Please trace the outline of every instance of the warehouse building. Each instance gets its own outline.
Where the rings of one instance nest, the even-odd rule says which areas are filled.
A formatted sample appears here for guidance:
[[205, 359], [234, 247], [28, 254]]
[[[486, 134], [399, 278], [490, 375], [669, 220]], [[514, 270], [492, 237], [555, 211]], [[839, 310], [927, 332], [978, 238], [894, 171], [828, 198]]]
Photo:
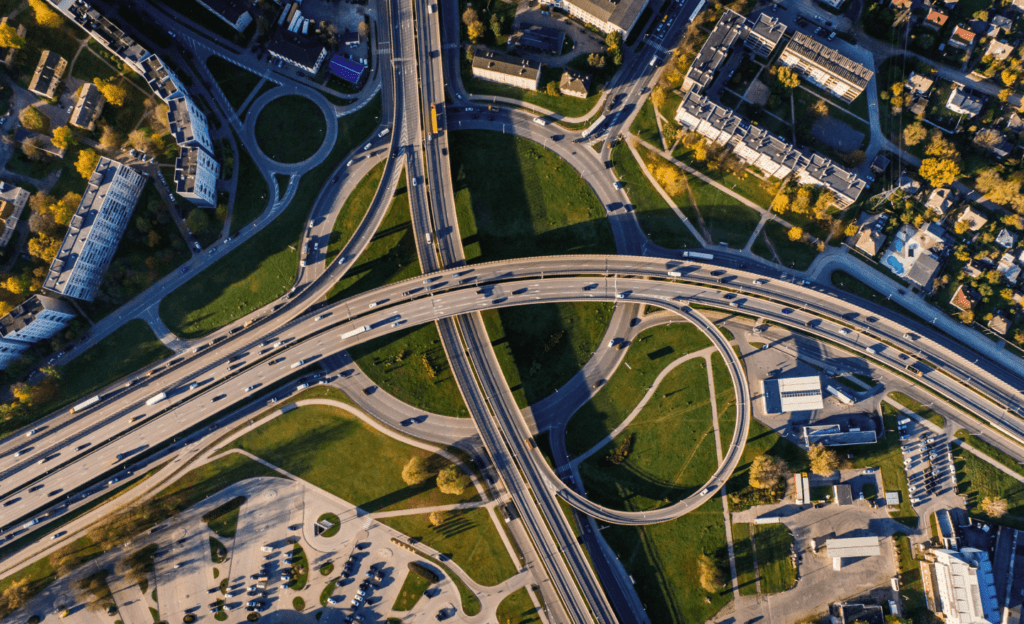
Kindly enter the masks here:
[[823, 409], [823, 396], [820, 377], [815, 376], [791, 378], [773, 378], [765, 379], [761, 381], [765, 413], [770, 414], [788, 413], [796, 411], [810, 411]]
[[856, 559], [881, 555], [880, 543], [878, 536], [868, 536], [866, 537], [840, 538], [826, 541], [827, 556], [833, 560], [833, 570], [838, 571], [842, 568], [842, 559]]
[[994, 624], [1000, 621], [996, 590], [991, 563], [986, 552], [975, 548], [963, 548], [960, 552], [944, 549], [933, 550], [928, 560], [921, 562], [922, 575], [930, 578], [933, 585], [937, 590], [937, 604], [929, 605], [943, 617], [946, 624]]

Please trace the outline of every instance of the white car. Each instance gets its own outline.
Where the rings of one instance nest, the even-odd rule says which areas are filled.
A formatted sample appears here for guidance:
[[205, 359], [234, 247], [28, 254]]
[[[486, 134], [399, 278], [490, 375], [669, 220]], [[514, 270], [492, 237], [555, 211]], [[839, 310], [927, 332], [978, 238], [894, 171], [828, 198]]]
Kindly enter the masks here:
[[245, 392], [249, 392], [253, 390], [256, 387], [254, 386], [250, 386], [245, 389]]
[[342, 599], [336, 596], [333, 596], [328, 599], [328, 603], [334, 605], [340, 604], [342, 603]]
[[323, 315], [319, 315], [314, 318], [314, 321], [318, 321], [322, 319], [323, 317]]

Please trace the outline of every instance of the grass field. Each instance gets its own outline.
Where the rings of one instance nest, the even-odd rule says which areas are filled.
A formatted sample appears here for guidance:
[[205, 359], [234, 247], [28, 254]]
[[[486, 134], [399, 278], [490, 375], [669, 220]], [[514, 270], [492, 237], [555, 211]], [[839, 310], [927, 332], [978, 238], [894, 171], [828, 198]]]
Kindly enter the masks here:
[[222, 537], [227, 538], [232, 538], [235, 536], [239, 514], [239, 507], [233, 509], [209, 521], [208, 526], [213, 532]]
[[615, 253], [614, 241], [604, 208], [594, 192], [580, 177], [577, 171], [554, 153], [527, 139], [484, 131], [465, 131], [451, 134], [450, 141], [453, 185], [460, 232], [468, 263], [553, 254]]
[[410, 515], [382, 518], [381, 522], [410, 537], [416, 539], [446, 555], [470, 575], [475, 582], [485, 586], [493, 586], [515, 575], [516, 568], [508, 554], [486, 507], [477, 509], [448, 512], [445, 522], [436, 527], [431, 526], [427, 514]]
[[268, 184], [236, 133], [235, 140], [237, 151], [236, 159], [238, 168], [238, 178], [231, 219], [232, 232], [236, 232], [256, 219], [266, 208], [269, 202], [269, 188]]
[[794, 541], [792, 533], [782, 523], [777, 524], [751, 525], [756, 555], [758, 570], [760, 577], [762, 593], [780, 593], [795, 585], [797, 570], [790, 557], [790, 549]]
[[412, 572], [408, 572], [392, 608], [395, 611], [409, 611], [414, 607], [430, 584], [423, 576]]
[[727, 483], [730, 511], [735, 512], [744, 510], [758, 504], [775, 502], [778, 497], [767, 492], [751, 488], [749, 484], [749, 468], [754, 458], [759, 455], [766, 454], [784, 460], [792, 471], [797, 472], [808, 470], [808, 462], [806, 453], [802, 448], [783, 438], [756, 419], [751, 419], [747, 440], [741, 460]]
[[612, 377], [601, 389], [599, 393], [574, 414], [567, 427], [566, 444], [571, 455], [579, 455], [598, 443], [623, 421], [636, 406], [654, 380], [664, 367], [680, 357], [712, 345], [710, 341], [694, 326], [688, 323], [675, 323], [665, 326], [654, 327], [641, 333], [629, 348], [624, 363], [630, 365], [618, 367]]
[[[468, 488], [459, 496], [441, 494], [433, 482], [437, 472], [450, 463], [438, 455], [402, 443], [369, 427], [356, 417], [340, 409], [327, 406], [305, 406], [287, 412], [238, 439], [228, 447], [244, 449], [304, 480], [369, 511], [382, 511], [448, 504], [477, 499], [476, 489]], [[416, 486], [406, 485], [401, 477], [402, 467], [411, 457], [420, 457], [429, 463], [431, 478]]]
[[[617, 437], [580, 465], [580, 472], [590, 499], [613, 508], [636, 510], [654, 509], [674, 503], [696, 492], [714, 472], [718, 466], [705, 359], [694, 359], [683, 363], [670, 372], [656, 389], [656, 393], [639, 414]], [[627, 438], [633, 442], [627, 459], [616, 466], [606, 458], [624, 443], [628, 444]]]
[[640, 165], [633, 156], [625, 142], [620, 141], [612, 150], [612, 159], [617, 177], [626, 184], [628, 194], [642, 229], [655, 244], [671, 249], [675, 249], [700, 246], [698, 241], [647, 179]]
[[556, 303], [550, 304], [529, 305], [485, 311], [483, 316], [489, 339], [494, 346], [498, 361], [519, 406], [526, 407], [551, 394], [570, 380], [590, 358], [593, 352], [603, 347], [600, 342], [609, 324], [614, 304], [602, 303]]
[[216, 330], [284, 295], [293, 283], [298, 267], [302, 233], [311, 209], [323, 185], [343, 158], [376, 127], [376, 117], [380, 111], [379, 95], [372, 103], [357, 112], [339, 119], [339, 136], [334, 148], [326, 160], [302, 177], [292, 202], [284, 212], [252, 238], [163, 299], [160, 306], [160, 316], [173, 332], [181, 338], [197, 338]]
[[339, 301], [381, 286], [422, 274], [417, 254], [410, 210], [409, 196], [406, 185], [406, 175], [403, 173], [388, 211], [366, 249], [354, 262], [344, 277], [338, 281], [328, 294], [328, 301]]
[[286, 95], [272, 100], [259, 111], [254, 131], [258, 145], [266, 156], [279, 163], [296, 163], [304, 161], [314, 155], [322, 144], [325, 137], [326, 121], [320, 107], [306, 97], [295, 95]]
[[448, 416], [468, 418], [469, 414], [452, 374], [435, 323], [427, 323], [412, 328], [377, 338], [350, 348], [349, 352], [360, 368], [373, 382], [402, 401], [422, 410]]
[[755, 254], [774, 262], [775, 258], [764, 241], [764, 236], [770, 241], [783, 265], [798, 270], [806, 270], [818, 253], [811, 245], [802, 241], [790, 241], [787, 233], [789, 228], [773, 220], [766, 223], [757, 241], [752, 245], [752, 250]]
[[939, 414], [903, 393], [899, 392], [891, 392], [887, 396], [900, 404], [907, 409], [917, 414], [941, 428], [945, 428], [946, 422], [945, 418]]
[[223, 59], [215, 55], [211, 55], [205, 63], [231, 106], [238, 111], [248, 96], [259, 83], [261, 78], [257, 75]]
[[631, 133], [638, 136], [643, 141], [659, 147], [661, 147], [662, 143], [653, 105], [649, 97], [644, 103], [630, 128]]
[[118, 74], [116, 71], [108, 65], [98, 56], [87, 47], [81, 51], [76, 59], [71, 72], [72, 77], [86, 81], [91, 82], [96, 78], [101, 78], [104, 80], [109, 80]]
[[384, 172], [386, 160], [371, 168], [370, 172], [359, 181], [346, 200], [334, 224], [329, 240], [326, 253], [326, 263], [330, 264], [345, 247], [365, 216], [375, 196]]
[[736, 403], [735, 389], [725, 361], [721, 354], [716, 352], [711, 356], [713, 377], [721, 443], [724, 450], [731, 442], [735, 430], [736, 416]]
[[1019, 461], [1006, 453], [978, 437], [971, 434], [965, 430], [961, 429], [955, 433], [955, 437], [965, 442], [970, 445], [976, 450], [985, 454], [1015, 472], [1024, 476], [1024, 470]]
[[1006, 515], [994, 520], [999, 524], [1004, 525], [1020, 530], [1024, 530], [1024, 484], [999, 470], [990, 464], [957, 446], [952, 450], [958, 485], [957, 492], [966, 496], [968, 514], [985, 518], [989, 517], [980, 506], [985, 497], [1000, 497], [1007, 501], [1008, 510]]
[[893, 542], [899, 553], [899, 566], [900, 592], [904, 599], [902, 616], [907, 620], [925, 624], [934, 624], [940, 621], [935, 616], [927, 607], [921, 574], [920, 560], [914, 558], [908, 537], [900, 532], [893, 535]]
[[735, 560], [737, 571], [737, 584], [740, 595], [757, 595], [756, 577], [757, 573], [754, 556], [751, 532], [752, 525], [745, 523], [738, 523], [731, 526]]
[[[130, 321], [61, 368], [60, 392], [48, 401], [34, 404], [16, 415], [4, 421], [0, 429], [0, 438], [60, 408], [71, 404], [105, 386], [141, 368], [172, 355], [172, 351], [159, 342], [152, 331], [144, 321], [137, 319]], [[132, 345], [131, 349], [125, 349], [124, 345]]]
[[498, 605], [496, 616], [499, 624], [538, 624], [542, 621], [537, 613], [537, 609], [531, 600], [527, 588], [523, 587], [506, 596]]
[[[899, 522], [911, 527], [916, 527], [919, 519], [911, 504], [906, 472], [903, 465], [900, 443], [896, 434], [889, 434], [873, 445], [861, 445], [849, 447], [846, 452], [853, 457], [849, 460], [852, 468], [876, 467], [880, 469], [885, 490], [899, 490], [901, 494], [901, 503], [898, 511], [891, 511], [890, 515]], [[884, 430], [894, 432], [897, 428], [896, 423], [900, 415], [895, 408], [883, 403], [882, 408]]]

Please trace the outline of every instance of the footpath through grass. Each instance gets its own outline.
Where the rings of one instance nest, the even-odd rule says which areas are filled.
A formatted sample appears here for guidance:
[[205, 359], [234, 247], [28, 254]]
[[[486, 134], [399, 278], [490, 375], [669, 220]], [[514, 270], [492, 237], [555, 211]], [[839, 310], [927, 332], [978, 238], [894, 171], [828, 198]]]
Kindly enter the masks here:
[[601, 202], [575, 169], [554, 153], [527, 139], [484, 131], [462, 131], [451, 134], [450, 141], [453, 185], [460, 232], [468, 263], [536, 256], [593, 253], [616, 253], [612, 231]]
[[700, 246], [698, 241], [646, 178], [641, 165], [633, 156], [625, 142], [619, 141], [611, 151], [616, 176], [627, 185], [628, 196], [634, 208], [640, 226], [652, 242], [665, 248], [674, 249]]
[[365, 216], [376, 194], [384, 172], [387, 161], [383, 161], [377, 165], [362, 179], [357, 184], [346, 200], [334, 224], [329, 239], [326, 254], [326, 264], [330, 264], [348, 243]]
[[271, 100], [259, 113], [254, 130], [256, 141], [263, 153], [274, 161], [282, 163], [296, 163], [304, 161], [314, 155], [323, 143], [327, 125], [326, 120], [320, 107], [308, 98], [298, 95], [288, 95]]
[[[608, 444], [580, 465], [580, 472], [590, 499], [615, 509], [646, 510], [670, 505], [696, 492], [714, 472], [718, 465], [705, 360], [701, 358], [686, 361], [670, 372], [656, 389], [656, 394], [629, 425]], [[628, 454], [623, 462], [616, 463], [609, 458], [628, 449]]]
[[770, 241], [783, 266], [797, 270], [804, 270], [808, 268], [818, 253], [813, 246], [803, 241], [791, 241], [788, 237], [788, 228], [776, 221], [772, 220], [767, 222], [751, 250], [757, 255], [773, 262], [777, 261], [764, 241], [765, 237]]
[[[437, 454], [407, 445], [373, 429], [348, 412], [331, 406], [312, 405], [297, 408], [277, 417], [238, 439], [227, 448], [243, 449], [286, 471], [370, 512], [407, 509], [472, 501], [478, 498], [475, 488], [467, 488], [462, 495], [443, 495], [435, 486], [436, 473], [451, 463]], [[419, 457], [428, 463], [429, 479], [417, 485], [409, 486], [401, 479], [402, 467], [413, 457]]]
[[294, 198], [286, 210], [256, 235], [163, 299], [160, 306], [160, 317], [177, 336], [188, 339], [204, 336], [283, 296], [294, 282], [298, 266], [302, 234], [309, 214], [323, 185], [348, 153], [366, 138], [376, 125], [376, 116], [380, 114], [381, 101], [378, 95], [372, 103], [359, 111], [339, 119], [339, 132], [336, 144], [324, 162], [302, 176]]
[[507, 596], [499, 603], [496, 614], [497, 621], [501, 624], [538, 624], [542, 621], [538, 613], [538, 609], [531, 600], [526, 587], [522, 587]]
[[601, 340], [608, 326], [615, 305], [607, 303], [549, 303], [483, 311], [484, 322], [499, 363], [519, 406], [526, 407], [552, 394], [579, 372], [595, 351], [603, 347]]
[[469, 414], [453, 376], [435, 324], [431, 322], [374, 339], [347, 349], [358, 366], [373, 382], [402, 401], [422, 410], [453, 417], [468, 418]]
[[752, 529], [758, 569], [760, 577], [762, 593], [780, 593], [795, 585], [797, 569], [793, 564], [790, 554], [790, 550], [794, 540], [792, 534], [786, 526], [780, 523], [778, 524], [750, 525]]
[[412, 226], [409, 196], [406, 185], [406, 174], [403, 172], [391, 206], [367, 247], [342, 279], [338, 281], [328, 294], [328, 302], [340, 301], [384, 285], [410, 278], [422, 273], [417, 255], [414, 234]]
[[[1024, 487], [1022, 483], [957, 445], [952, 450], [958, 486], [957, 493], [966, 497], [968, 514], [992, 520], [999, 524], [1024, 531]], [[1007, 513], [1000, 518], [990, 518], [982, 508], [982, 502], [986, 497], [993, 498], [998, 497], [1007, 500]]]
[[475, 582], [485, 586], [493, 586], [515, 575], [516, 569], [486, 508], [481, 507], [469, 510], [447, 512], [445, 520], [436, 528], [429, 523], [429, 514], [419, 514], [389, 517], [379, 520], [384, 524], [441, 552], [467, 572]]
[[946, 422], [945, 418], [931, 409], [923, 405], [919, 402], [903, 393], [899, 392], [891, 392], [887, 396], [900, 404], [907, 409], [917, 414], [941, 428], [945, 428]]
[[206, 62], [207, 67], [230, 104], [237, 112], [248, 96], [259, 83], [261, 78], [257, 75], [223, 59], [215, 55], [211, 55]]
[[569, 422], [566, 435], [566, 445], [571, 455], [578, 456], [598, 443], [623, 421], [636, 406], [659, 373], [670, 363], [683, 356], [710, 346], [710, 342], [702, 332], [690, 323], [682, 322], [651, 328], [641, 333], [629, 347], [623, 365], [619, 366], [609, 381], [602, 386], [600, 392], [577, 411]]
[[960, 428], [954, 436], [970, 445], [976, 450], [986, 455], [1013, 471], [1024, 476], [1024, 469], [1018, 460], [996, 447], [976, 436]]
[[152, 363], [171, 356], [173, 352], [162, 344], [143, 320], [136, 319], [130, 321], [61, 368], [60, 390], [48, 400], [31, 405], [0, 424], [0, 438], [45, 416], [51, 412], [73, 403], [111, 383]]

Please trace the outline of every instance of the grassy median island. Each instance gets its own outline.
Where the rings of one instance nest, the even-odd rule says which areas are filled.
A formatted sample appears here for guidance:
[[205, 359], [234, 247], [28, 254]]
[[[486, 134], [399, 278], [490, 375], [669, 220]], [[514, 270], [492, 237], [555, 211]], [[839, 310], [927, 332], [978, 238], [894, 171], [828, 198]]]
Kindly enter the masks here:
[[629, 199], [634, 208], [640, 226], [652, 242], [665, 248], [674, 249], [701, 246], [687, 227], [647, 179], [640, 163], [633, 156], [627, 144], [619, 140], [611, 152], [616, 175], [627, 187]]
[[329, 238], [328, 247], [325, 255], [327, 264], [331, 263], [334, 259], [349, 242], [357, 228], [365, 216], [375, 196], [381, 181], [386, 164], [386, 160], [373, 167], [369, 173], [359, 181], [347, 198], [338, 215]]
[[483, 316], [489, 339], [494, 346], [498, 361], [519, 406], [526, 407], [550, 395], [570, 380], [601, 346], [601, 340], [608, 327], [614, 306], [608, 303], [555, 303], [530, 305], [484, 311]]
[[451, 134], [450, 139], [453, 184], [460, 232], [468, 263], [555, 254], [615, 253], [614, 239], [603, 205], [575, 169], [554, 153], [527, 139], [485, 131], [459, 131]]
[[399, 593], [392, 608], [393, 611], [409, 611], [413, 608], [429, 587], [431, 583], [425, 578], [419, 574], [409, 571], [407, 574]]
[[[460, 495], [444, 495], [436, 488], [435, 479], [438, 471], [451, 463], [434, 453], [407, 445], [375, 430], [348, 412], [332, 406], [313, 405], [299, 407], [273, 419], [235, 441], [228, 448], [242, 449], [368, 511], [386, 511], [466, 502], [478, 499], [476, 489], [469, 487]], [[402, 479], [402, 467], [413, 457], [425, 459], [430, 477], [419, 485], [409, 486]]]
[[711, 341], [697, 328], [686, 321], [652, 328], [641, 333], [629, 347], [623, 365], [618, 367], [610, 380], [604, 384], [599, 393], [577, 411], [569, 422], [566, 435], [566, 446], [572, 456], [579, 455], [602, 441], [638, 404], [659, 373], [671, 362], [688, 354], [711, 346]]
[[[231, 216], [231, 226], [232, 232], [236, 232], [256, 219], [268, 207], [269, 185], [252, 158], [237, 135], [235, 134], [235, 143], [237, 150], [238, 181]], [[288, 185], [286, 177], [285, 187]]]
[[538, 624], [542, 621], [538, 614], [539, 609], [535, 606], [531, 600], [526, 587], [522, 587], [505, 597], [498, 605], [496, 616], [498, 622], [502, 624]]
[[378, 95], [371, 103], [354, 113], [339, 119], [338, 140], [325, 161], [301, 177], [297, 191], [287, 209], [256, 235], [162, 299], [160, 307], [161, 318], [178, 337], [190, 339], [203, 336], [238, 319], [284, 295], [293, 284], [298, 268], [302, 234], [311, 210], [324, 184], [349, 152], [372, 132], [381, 109], [381, 101]]
[[261, 77], [239, 66], [229, 62], [215, 55], [211, 55], [206, 62], [207, 68], [213, 76], [229, 104], [237, 111], [260, 82]]
[[296, 163], [304, 161], [314, 155], [322, 144], [325, 137], [327, 122], [320, 107], [308, 98], [298, 95], [288, 95], [271, 100], [259, 111], [254, 130], [257, 143], [266, 156], [277, 162], [284, 163]]
[[698, 491], [718, 466], [708, 383], [706, 362], [702, 357], [684, 362], [668, 373], [655, 390], [655, 394], [630, 424], [612, 440], [580, 465], [580, 472], [590, 499], [613, 508], [634, 510], [653, 509], [677, 502]]
[[362, 371], [376, 384], [402, 401], [422, 410], [448, 416], [468, 418], [469, 414], [453, 376], [435, 324], [431, 322], [371, 340], [349, 348], [349, 352]]
[[493, 586], [515, 575], [516, 569], [486, 508], [481, 507], [475, 509], [446, 512], [442, 522], [437, 526], [432, 526], [429, 519], [430, 514], [407, 515], [384, 518], [379, 520], [384, 524], [441, 552], [470, 575], [475, 582], [485, 586]]

